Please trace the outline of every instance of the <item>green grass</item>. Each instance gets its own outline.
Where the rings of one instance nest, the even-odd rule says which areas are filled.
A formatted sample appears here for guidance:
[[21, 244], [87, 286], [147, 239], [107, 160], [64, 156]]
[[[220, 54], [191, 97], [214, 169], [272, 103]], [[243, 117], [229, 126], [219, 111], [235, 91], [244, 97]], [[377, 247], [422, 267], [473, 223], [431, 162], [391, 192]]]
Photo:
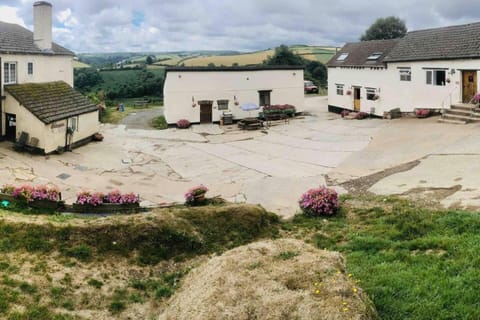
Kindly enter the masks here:
[[360, 285], [372, 298], [381, 319], [480, 319], [480, 309], [478, 299], [478, 292], [480, 288], [480, 273], [478, 269], [480, 262], [480, 214], [460, 211], [436, 211], [417, 207], [408, 201], [391, 198], [381, 199], [376, 198], [363, 200], [362, 205], [345, 202], [341, 213], [335, 217], [324, 219], [318, 219], [298, 216], [284, 226], [286, 231], [298, 234], [310, 234], [309, 239], [319, 247], [342, 252], [346, 255], [348, 271], [362, 281]]

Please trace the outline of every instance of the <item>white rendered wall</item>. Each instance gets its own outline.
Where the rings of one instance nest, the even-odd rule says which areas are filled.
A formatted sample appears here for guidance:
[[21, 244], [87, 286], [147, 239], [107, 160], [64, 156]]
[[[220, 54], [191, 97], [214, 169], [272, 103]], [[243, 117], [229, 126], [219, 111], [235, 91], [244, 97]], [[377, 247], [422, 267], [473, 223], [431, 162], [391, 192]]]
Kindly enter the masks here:
[[[233, 113], [235, 119], [258, 115], [258, 111], [245, 112], [241, 110], [240, 106], [245, 103], [252, 103], [259, 104], [259, 90], [270, 90], [271, 104], [290, 104], [295, 106], [298, 112], [304, 110], [303, 70], [257, 70], [253, 71], [171, 71], [167, 72], [164, 89], [165, 116], [168, 123], [172, 124], [181, 119], [186, 119], [193, 123], [200, 122], [200, 108], [197, 101], [206, 100], [213, 100], [212, 121], [219, 121], [224, 110], [218, 110], [217, 100], [229, 99], [228, 109]], [[238, 106], [234, 104], [234, 96], [238, 102]], [[192, 108], [192, 97], [196, 106]]]
[[[4, 63], [9, 62], [17, 64], [17, 84], [28, 83], [37, 83], [59, 81], [64, 81], [73, 87], [73, 63], [72, 65], [73, 57], [71, 56], [59, 56], [37, 55], [12, 55], [0, 54], [2, 71], [1, 74], [2, 80], [2, 84], [5, 84], [4, 73]], [[28, 76], [28, 63], [33, 62], [33, 74]]]
[[[411, 112], [418, 108], [430, 108], [434, 109], [449, 108], [451, 104], [461, 102], [462, 98], [462, 74], [461, 70], [480, 70], [480, 60], [451, 60], [449, 61], [430, 61], [402, 63], [389, 63], [387, 69], [382, 70], [337, 68], [328, 68], [328, 89], [329, 105], [340, 107], [353, 110], [353, 95], [338, 96], [336, 92], [336, 84], [344, 84], [344, 91], [350, 90], [354, 86], [361, 86], [361, 111], [368, 112], [374, 107], [376, 115], [383, 115], [383, 111], [388, 111], [394, 108], [400, 108], [402, 112]], [[445, 86], [426, 85], [426, 69], [446, 68], [446, 78], [450, 80]], [[366, 87], [378, 88], [380, 99], [373, 101], [366, 100]], [[399, 67], [411, 67], [411, 81], [400, 81]], [[480, 72], [477, 71], [477, 92], [480, 91]]]

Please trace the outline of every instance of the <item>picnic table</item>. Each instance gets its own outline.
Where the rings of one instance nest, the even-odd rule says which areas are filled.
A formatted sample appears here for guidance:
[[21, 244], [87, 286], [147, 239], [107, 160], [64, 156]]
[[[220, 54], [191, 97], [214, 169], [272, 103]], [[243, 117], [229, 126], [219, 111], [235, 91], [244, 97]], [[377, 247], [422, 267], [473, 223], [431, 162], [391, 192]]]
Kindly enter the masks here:
[[256, 118], [244, 118], [238, 122], [238, 127], [244, 130], [255, 130], [259, 129], [263, 127], [263, 121], [260, 120]]

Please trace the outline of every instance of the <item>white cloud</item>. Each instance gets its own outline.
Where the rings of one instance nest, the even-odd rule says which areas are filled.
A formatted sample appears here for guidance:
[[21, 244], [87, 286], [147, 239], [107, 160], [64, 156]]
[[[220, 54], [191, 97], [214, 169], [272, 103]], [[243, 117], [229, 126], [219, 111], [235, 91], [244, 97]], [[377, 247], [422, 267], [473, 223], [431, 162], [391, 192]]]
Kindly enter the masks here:
[[24, 19], [18, 16], [18, 8], [9, 6], [0, 6], [0, 21], [18, 24], [25, 27], [25, 24]]
[[[471, 0], [426, 0], [422, 1], [412, 0], [395, 1], [375, 0], [338, 0], [334, 2], [326, 0], [245, 0], [241, 1], [227, 0], [127, 0], [85, 0], [79, 1], [57, 0], [52, 2], [54, 14], [56, 19], [54, 37], [56, 42], [76, 52], [101, 51], [161, 51], [211, 49], [256, 50], [277, 46], [283, 44], [340, 45], [346, 42], [357, 41], [361, 35], [376, 18], [395, 15], [406, 21], [407, 26], [410, 30], [480, 21], [480, 2], [476, 3]], [[31, 0], [2, 0], [3, 6], [0, 6], [0, 20], [32, 25], [33, 10]], [[140, 24], [134, 25], [131, 18], [138, 14], [143, 18]]]

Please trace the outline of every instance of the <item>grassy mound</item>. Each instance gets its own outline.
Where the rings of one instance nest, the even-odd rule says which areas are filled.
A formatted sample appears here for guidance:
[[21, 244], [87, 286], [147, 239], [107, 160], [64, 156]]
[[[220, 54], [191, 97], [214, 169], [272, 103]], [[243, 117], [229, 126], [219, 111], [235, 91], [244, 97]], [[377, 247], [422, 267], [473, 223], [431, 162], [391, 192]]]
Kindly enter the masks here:
[[205, 253], [221, 252], [230, 248], [250, 242], [262, 236], [270, 237], [277, 235], [278, 217], [258, 206], [246, 205], [227, 205], [189, 208], [182, 207], [158, 210], [149, 214], [100, 218], [76, 218], [61, 216], [41, 216], [17, 214], [0, 210], [0, 319], [151, 319], [158, 315], [165, 302], [180, 286], [182, 278], [194, 267], [207, 257]]
[[194, 255], [220, 251], [244, 244], [262, 236], [271, 236], [276, 232], [277, 216], [267, 212], [259, 206], [243, 205], [229, 205], [189, 208], [160, 209], [151, 214], [117, 217], [89, 220], [76, 219], [63, 222], [50, 221], [47, 217], [21, 218], [4, 215], [0, 222], [0, 252], [22, 251], [48, 253], [59, 251], [62, 255], [84, 261], [94, 259], [96, 255], [111, 254], [134, 258], [139, 264], [154, 264], [160, 261], [173, 258], [180, 259]]
[[212, 259], [198, 268], [191, 271], [184, 281], [184, 285], [171, 300], [168, 307], [160, 317], [161, 320], [188, 319], [352, 319], [375, 319], [375, 312], [368, 298], [350, 275], [346, 274], [343, 258], [339, 253], [319, 250], [299, 240], [289, 239], [258, 242], [249, 245], [236, 248]]

